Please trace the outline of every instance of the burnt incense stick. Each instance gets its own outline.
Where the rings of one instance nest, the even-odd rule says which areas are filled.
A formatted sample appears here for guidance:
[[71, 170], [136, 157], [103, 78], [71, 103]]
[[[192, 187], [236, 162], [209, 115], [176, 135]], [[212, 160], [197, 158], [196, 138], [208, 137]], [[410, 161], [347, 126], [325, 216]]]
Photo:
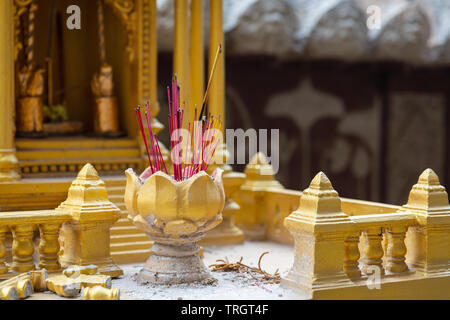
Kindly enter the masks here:
[[[171, 85], [167, 87], [167, 93], [169, 109], [168, 121], [171, 140], [170, 145], [173, 168], [173, 176], [176, 181], [180, 181], [188, 179], [199, 172], [207, 169], [219, 142], [214, 131], [221, 125], [221, 121], [211, 116], [202, 115], [201, 121], [188, 122], [188, 140], [183, 140], [187, 137], [182, 136], [180, 130], [182, 126], [185, 108], [185, 102], [181, 103], [180, 94], [181, 91], [175, 75], [172, 79]], [[168, 172], [161, 151], [158, 140], [152, 130], [150, 104], [147, 102], [145, 106], [145, 116], [148, 132], [148, 140], [145, 130], [139, 105], [136, 111], [139, 126], [146, 150], [148, 158], [150, 170], [152, 174], [158, 171]], [[195, 119], [197, 119], [197, 108], [195, 108]]]
[[151, 160], [147, 142], [144, 129], [143, 126], [140, 108], [140, 106], [139, 106], [135, 109], [139, 127], [143, 140], [148, 158], [150, 168], [153, 174], [153, 167], [151, 164]]
[[216, 67], [218, 60], [219, 54], [223, 53], [222, 52], [222, 45], [220, 44], [217, 50], [213, 65], [212, 67], [210, 76], [208, 82], [204, 97], [202, 102], [202, 106], [198, 120], [201, 121], [205, 108], [208, 97], [209, 90], [212, 82], [213, 77], [215, 73]]

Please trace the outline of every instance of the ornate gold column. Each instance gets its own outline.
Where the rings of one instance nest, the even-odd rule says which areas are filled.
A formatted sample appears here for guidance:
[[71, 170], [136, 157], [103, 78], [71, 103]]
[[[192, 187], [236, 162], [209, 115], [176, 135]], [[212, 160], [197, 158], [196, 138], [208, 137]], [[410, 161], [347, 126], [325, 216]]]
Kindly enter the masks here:
[[[225, 62], [225, 51], [223, 27], [223, 0], [215, 0], [210, 2], [210, 37], [208, 65], [209, 71], [209, 78], [211, 74], [216, 56], [218, 47], [222, 45], [222, 53], [218, 55], [215, 72], [211, 82], [208, 103], [208, 112], [215, 117], [220, 117], [223, 123], [222, 130], [223, 134], [225, 131], [225, 70], [224, 66]], [[225, 170], [225, 174], [233, 169], [228, 165], [224, 164], [227, 160], [229, 156], [224, 140], [217, 148], [213, 158], [212, 164], [210, 167], [212, 171], [218, 166]]]
[[[149, 53], [149, 62], [151, 67], [149, 71], [150, 75], [149, 88], [149, 101], [151, 106], [156, 106], [159, 112], [159, 107], [157, 93], [157, 7], [156, 0], [151, 0], [148, 4], [149, 9], [150, 13], [150, 19], [147, 23], [149, 24], [149, 41], [151, 49]], [[153, 128], [153, 122], [152, 125]]]
[[14, 137], [15, 128], [14, 123], [14, 74], [14, 45], [13, 30], [14, 26], [13, 17], [13, 0], [0, 1], [0, 57], [0, 104], [1, 109], [0, 116], [0, 182], [6, 182], [19, 180], [20, 176], [18, 172], [18, 162], [15, 154]]
[[188, 11], [188, 0], [175, 0], [174, 23], [174, 48], [173, 71], [177, 74], [178, 82], [180, 83], [181, 91], [181, 103], [185, 102], [187, 108], [185, 109], [184, 120], [186, 124], [189, 118], [190, 120], [188, 100], [190, 91], [189, 78], [189, 34]]
[[198, 112], [200, 112], [204, 91], [204, 50], [203, 27], [203, 21], [204, 17], [203, 10], [203, 0], [191, 0], [191, 12], [190, 41], [190, 95], [190, 111], [191, 121], [193, 121], [195, 107], [197, 104]]
[[352, 283], [345, 274], [343, 261], [346, 257], [345, 240], [355, 230], [355, 224], [342, 210], [339, 195], [334, 189], [330, 181], [324, 173], [320, 172], [313, 179], [308, 189], [303, 192], [298, 209], [290, 214], [284, 221], [286, 227], [295, 239], [295, 253], [293, 266], [290, 270], [281, 280], [282, 285], [298, 289], [314, 299], [314, 291], [327, 288], [337, 288], [343, 286], [347, 286]]
[[219, 55], [213, 80], [212, 81], [210, 89], [209, 108], [209, 112], [216, 117], [219, 116], [223, 119], [225, 119], [225, 51], [223, 27], [223, 0], [210, 1], [210, 34], [209, 57], [209, 74], [211, 74], [212, 69], [218, 46], [222, 44], [222, 54]]

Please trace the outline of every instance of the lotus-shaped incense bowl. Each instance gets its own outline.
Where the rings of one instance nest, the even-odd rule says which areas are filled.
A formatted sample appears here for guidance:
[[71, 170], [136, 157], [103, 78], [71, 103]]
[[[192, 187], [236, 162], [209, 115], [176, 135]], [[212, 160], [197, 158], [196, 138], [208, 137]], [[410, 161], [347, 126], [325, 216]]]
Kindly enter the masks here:
[[150, 256], [139, 275], [138, 282], [146, 282], [166, 284], [175, 283], [184, 283], [204, 280], [211, 277], [199, 255], [199, 247], [197, 243], [204, 235], [204, 233], [221, 223], [225, 198], [222, 181], [222, 169], [217, 169], [211, 176], [202, 171], [183, 181], [176, 181], [170, 176], [160, 171], [152, 174], [147, 174], [148, 170], [138, 177], [131, 168], [125, 171], [127, 179], [125, 195], [125, 204], [129, 214], [128, 218], [140, 229], [144, 231], [154, 242]]

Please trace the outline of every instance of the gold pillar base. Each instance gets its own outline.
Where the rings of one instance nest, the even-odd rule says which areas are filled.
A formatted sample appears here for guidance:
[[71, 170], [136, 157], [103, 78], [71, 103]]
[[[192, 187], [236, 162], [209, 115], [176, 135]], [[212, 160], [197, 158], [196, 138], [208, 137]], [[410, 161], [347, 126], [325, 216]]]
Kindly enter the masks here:
[[14, 149], [5, 149], [0, 151], [0, 182], [9, 182], [16, 181], [20, 180], [20, 176], [18, 172], [18, 161], [16, 157]]
[[95, 112], [94, 123], [94, 131], [97, 133], [115, 133], [119, 131], [118, 114], [118, 102], [116, 97], [95, 97], [95, 104], [94, 108]]
[[37, 96], [35, 97], [23, 97], [18, 99], [17, 110], [17, 131], [19, 135], [23, 135], [38, 134], [43, 131], [43, 106], [42, 97]]
[[196, 282], [206, 281], [210, 279], [214, 281], [199, 254], [200, 247], [194, 241], [178, 245], [174, 245], [155, 242], [151, 249], [152, 253], [139, 274], [138, 281], [139, 284], [151, 283], [156, 284], [176, 284]]

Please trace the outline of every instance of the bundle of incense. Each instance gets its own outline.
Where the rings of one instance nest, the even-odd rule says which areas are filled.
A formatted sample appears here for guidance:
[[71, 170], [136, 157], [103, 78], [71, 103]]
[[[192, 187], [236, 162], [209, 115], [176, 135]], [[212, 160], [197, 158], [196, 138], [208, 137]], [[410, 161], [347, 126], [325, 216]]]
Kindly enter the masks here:
[[[169, 114], [168, 118], [171, 141], [170, 147], [171, 151], [174, 177], [175, 181], [182, 181], [191, 177], [201, 171], [206, 171], [212, 159], [216, 149], [220, 141], [217, 133], [221, 126], [221, 120], [209, 115], [199, 115], [200, 121], [196, 121], [189, 123], [187, 129], [182, 127], [185, 104], [181, 104], [180, 93], [180, 87], [175, 76], [172, 80], [171, 87], [167, 87], [168, 100], [169, 106]], [[147, 122], [148, 134], [148, 140], [143, 123], [141, 111], [139, 105], [136, 111], [137, 119], [148, 157], [150, 174], [160, 171], [168, 172], [162, 156], [158, 140], [152, 131], [149, 105], [147, 102], [145, 112], [145, 117]], [[195, 108], [195, 115], [194, 119], [197, 119], [197, 108]], [[187, 130], [183, 134], [182, 130]]]
[[[188, 141], [182, 141], [182, 137], [179, 129], [187, 129], [182, 127], [185, 105], [180, 103], [180, 88], [178, 84], [176, 76], [172, 79], [171, 88], [167, 86], [167, 91], [169, 103], [169, 127], [171, 138], [171, 151], [173, 163], [174, 179], [178, 181], [184, 180], [201, 171], [206, 171], [213, 157], [219, 141], [216, 131], [220, 129], [221, 125], [220, 119], [215, 119], [211, 116], [204, 116], [200, 115], [202, 121], [195, 121], [188, 124], [187, 133]], [[195, 107], [195, 112], [194, 119], [197, 119], [197, 110]]]
[[[220, 118], [216, 119], [205, 112], [205, 108], [208, 98], [208, 94], [215, 71], [219, 56], [222, 52], [222, 46], [219, 45], [216, 54], [205, 94], [202, 103], [200, 114], [197, 114], [197, 105], [195, 108], [194, 123], [188, 123], [188, 141], [183, 141], [183, 135], [180, 131], [187, 128], [182, 128], [185, 104], [181, 105], [180, 94], [180, 87], [178, 83], [176, 75], [172, 78], [171, 89], [168, 85], [167, 90], [169, 108], [169, 128], [171, 140], [171, 150], [174, 178], [177, 181], [188, 179], [195, 174], [201, 171], [206, 171], [212, 159], [216, 149], [220, 141], [215, 133], [221, 128], [222, 124]], [[139, 126], [144, 142], [149, 163], [150, 174], [160, 171], [168, 172], [161, 153], [159, 143], [151, 128], [150, 108], [147, 102], [145, 113], [150, 143], [150, 149], [148, 144], [139, 105], [136, 111]]]

